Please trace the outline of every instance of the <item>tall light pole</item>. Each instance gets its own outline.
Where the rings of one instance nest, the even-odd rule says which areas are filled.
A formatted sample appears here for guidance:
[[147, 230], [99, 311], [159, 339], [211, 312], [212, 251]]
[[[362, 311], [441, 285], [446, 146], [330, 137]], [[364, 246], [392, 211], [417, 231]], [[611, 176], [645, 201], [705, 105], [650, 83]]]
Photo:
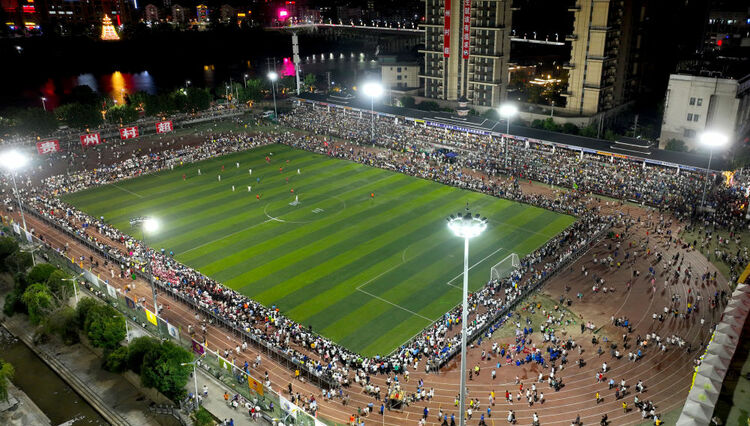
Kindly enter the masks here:
[[28, 159], [26, 156], [15, 150], [9, 150], [0, 155], [0, 166], [8, 170], [11, 175], [15, 194], [17, 198], [23, 226], [25, 232], [27, 229], [24, 213], [18, 189], [16, 184], [15, 175], [17, 170], [26, 165]]
[[464, 260], [463, 283], [462, 310], [461, 358], [460, 403], [460, 426], [464, 426], [465, 422], [466, 378], [466, 358], [468, 310], [468, 282], [469, 260], [469, 240], [480, 235], [486, 229], [488, 221], [486, 217], [482, 217], [478, 214], [472, 216], [468, 209], [463, 213], [459, 212], [456, 216], [452, 215], [447, 219], [449, 229], [457, 236], [464, 239]]
[[277, 114], [277, 109], [275, 93], [275, 83], [278, 79], [278, 74], [274, 71], [272, 71], [268, 73], [268, 77], [271, 82], [274, 107], [274, 120], [278, 119]]
[[149, 252], [149, 249], [146, 242], [146, 235], [155, 233], [158, 230], [159, 224], [157, 219], [146, 217], [139, 217], [130, 219], [131, 226], [140, 226], [142, 234], [142, 239], [144, 248], [147, 258], [147, 263], [149, 282], [152, 290], [154, 313], [158, 315], [159, 313], [157, 301], [157, 293], [153, 278], [152, 257]]
[[195, 404], [195, 409], [197, 410], [199, 406], [198, 396], [197, 375], [196, 369], [196, 365], [199, 359], [195, 359], [193, 362], [187, 363], [182, 363], [179, 365], [183, 366], [192, 365], [193, 367], [193, 371], [195, 390], [194, 396]]
[[504, 162], [507, 167], [508, 151], [508, 143], [507, 139], [509, 132], [510, 119], [518, 113], [518, 108], [512, 104], [506, 103], [501, 105], [498, 111], [501, 117], [505, 118], [506, 122], [506, 133], [503, 137], [504, 151]]
[[185, 87], [187, 91], [188, 86], [191, 85], [191, 81], [190, 80], [186, 80], [185, 83]]
[[46, 102], [47, 98], [45, 97], [41, 97], [42, 105], [43, 105], [43, 109], [46, 113], [47, 110], [46, 109]]
[[364, 94], [370, 97], [371, 103], [371, 141], [374, 145], [375, 139], [374, 116], [374, 99], [382, 95], [383, 91], [383, 86], [376, 82], [367, 82], [362, 86]]
[[711, 131], [706, 131], [700, 135], [700, 142], [709, 148], [709, 157], [704, 184], [701, 202], [701, 208], [705, 208], [705, 200], [711, 164], [713, 149], [724, 145], [728, 142], [728, 138], [726, 135], [719, 132]]
[[77, 289], [76, 285], [77, 283], [77, 279], [84, 275], [84, 273], [81, 273], [71, 278], [64, 278], [63, 281], [71, 281], [72, 283], [76, 305], [77, 305], [79, 301]]
[[243, 75], [244, 87], [247, 88], [247, 82], [248, 74], [246, 73]]

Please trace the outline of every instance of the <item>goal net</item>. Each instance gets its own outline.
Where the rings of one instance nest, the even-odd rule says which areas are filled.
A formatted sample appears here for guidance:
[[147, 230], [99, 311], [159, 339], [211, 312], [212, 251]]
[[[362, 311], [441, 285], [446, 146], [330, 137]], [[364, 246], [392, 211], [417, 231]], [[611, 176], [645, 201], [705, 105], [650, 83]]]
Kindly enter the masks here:
[[491, 267], [490, 276], [490, 280], [502, 280], [510, 276], [520, 265], [520, 261], [519, 256], [515, 253], [511, 253], [495, 265]]

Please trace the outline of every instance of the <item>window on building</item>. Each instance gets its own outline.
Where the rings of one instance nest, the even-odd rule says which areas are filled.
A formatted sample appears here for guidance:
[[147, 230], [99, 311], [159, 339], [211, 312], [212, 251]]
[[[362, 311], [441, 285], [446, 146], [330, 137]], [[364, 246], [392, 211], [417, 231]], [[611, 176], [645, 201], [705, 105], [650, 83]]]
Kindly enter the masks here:
[[692, 113], [688, 113], [687, 116], [687, 121], [693, 121], [693, 115]]
[[697, 106], [702, 106], [702, 100], [703, 102], [702, 98], [698, 98], [697, 101]]
[[399, 72], [399, 74], [402, 70], [402, 68], [401, 67], [397, 67], [397, 72]]
[[402, 78], [401, 74], [400, 76], [399, 74], [397, 77], [397, 80], [401, 80]]
[[689, 105], [694, 106], [696, 102], [696, 98], [692, 97], [691, 97], [689, 101]]
[[693, 116], [693, 120], [694, 122], [698, 122], [700, 117], [700, 114], [694, 114]]
[[691, 138], [695, 136], [695, 130], [689, 129], [685, 129], [684, 132], [684, 137], [688, 137]]

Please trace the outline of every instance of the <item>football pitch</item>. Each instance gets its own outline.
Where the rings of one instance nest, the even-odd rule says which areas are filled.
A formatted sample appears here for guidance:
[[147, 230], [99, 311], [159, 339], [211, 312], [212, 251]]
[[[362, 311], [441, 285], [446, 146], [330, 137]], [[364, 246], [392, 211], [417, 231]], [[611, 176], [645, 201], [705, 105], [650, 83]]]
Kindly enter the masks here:
[[490, 277], [490, 268], [513, 252], [523, 257], [571, 224], [574, 217], [344, 160], [338, 160], [281, 145], [272, 145], [168, 170], [63, 196], [63, 200], [139, 239], [142, 234], [129, 225], [131, 217], [148, 216], [159, 219], [159, 231], [146, 237], [150, 247], [174, 252], [175, 259], [268, 306], [277, 306], [283, 314], [362, 355], [388, 354], [461, 301], [463, 242], [447, 229], [445, 217], [463, 210], [466, 205], [489, 219], [488, 230], [470, 242], [470, 291], [481, 288]]

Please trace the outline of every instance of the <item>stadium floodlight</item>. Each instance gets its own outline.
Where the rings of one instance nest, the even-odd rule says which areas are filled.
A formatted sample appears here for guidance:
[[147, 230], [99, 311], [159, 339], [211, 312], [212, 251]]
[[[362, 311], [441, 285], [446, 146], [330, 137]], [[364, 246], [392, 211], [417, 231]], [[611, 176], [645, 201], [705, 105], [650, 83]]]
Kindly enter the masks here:
[[28, 157], [24, 155], [16, 150], [11, 150], [0, 154], [0, 166], [8, 170], [12, 178], [13, 186], [19, 207], [24, 231], [27, 231], [27, 228], [22, 204], [16, 183], [15, 177], [17, 170], [25, 166], [28, 162]]
[[488, 221], [486, 217], [482, 217], [478, 214], [472, 216], [467, 207], [467, 211], [463, 213], [459, 212], [456, 216], [452, 215], [447, 219], [449, 229], [457, 236], [464, 239], [464, 260], [463, 281], [462, 304], [462, 322], [461, 345], [461, 365], [460, 404], [461, 410], [459, 418], [461, 426], [465, 426], [465, 418], [464, 414], [466, 407], [465, 403], [466, 397], [466, 358], [468, 311], [468, 282], [469, 260], [469, 240], [478, 236], [487, 228]]
[[148, 251], [148, 247], [146, 241], [146, 235], [151, 234], [152, 235], [158, 231], [159, 227], [159, 223], [158, 219], [151, 217], [136, 217], [130, 219], [131, 226], [137, 226], [141, 229], [143, 245], [147, 259], [147, 264], [149, 275], [149, 284], [151, 284], [154, 309], [155, 315], [159, 313], [156, 288], [153, 277], [152, 255]]
[[147, 218], [143, 220], [142, 225], [144, 231], [150, 234], [151, 234], [157, 231], [159, 227], [159, 223], [157, 219], [153, 218]]
[[702, 195], [701, 208], [705, 208], [705, 200], [711, 164], [712, 156], [714, 148], [718, 148], [727, 144], [729, 140], [728, 136], [722, 133], [714, 131], [706, 131], [700, 135], [700, 140], [701, 144], [709, 148], [709, 157], [708, 162]]
[[275, 93], [275, 84], [279, 77], [278, 73], [274, 72], [276, 71], [272, 71], [267, 74], [267, 76], [271, 82], [272, 88], [272, 92], [274, 107], [274, 120], [276, 120], [278, 116], [277, 115], [277, 107]]
[[507, 126], [506, 129], [506, 134], [509, 134], [509, 126], [511, 118], [518, 113], [518, 107], [513, 104], [506, 103], [501, 105], [498, 111], [499, 111], [500, 116], [506, 119]]
[[381, 96], [384, 90], [382, 84], [372, 81], [374, 82], [367, 82], [363, 84], [362, 89], [365, 95], [370, 97], [371, 103], [371, 141], [374, 145], [375, 138], [374, 127], [374, 99]]

